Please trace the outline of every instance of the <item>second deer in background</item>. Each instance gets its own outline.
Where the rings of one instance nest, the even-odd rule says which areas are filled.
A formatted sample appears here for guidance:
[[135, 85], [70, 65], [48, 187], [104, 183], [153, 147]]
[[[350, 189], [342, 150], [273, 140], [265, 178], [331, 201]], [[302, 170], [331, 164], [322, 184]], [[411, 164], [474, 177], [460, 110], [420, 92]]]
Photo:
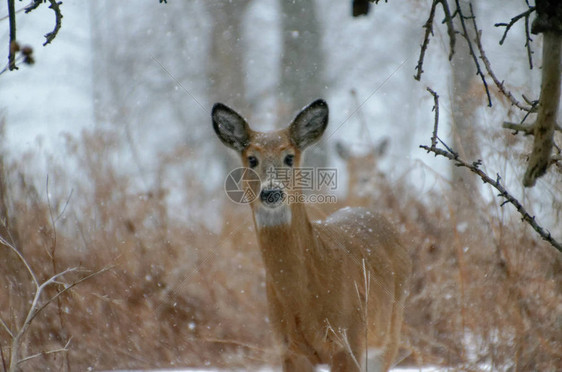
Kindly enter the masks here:
[[389, 138], [384, 138], [375, 145], [367, 144], [360, 147], [368, 147], [367, 151], [360, 154], [355, 153], [353, 149], [343, 143], [338, 141], [335, 146], [336, 152], [341, 159], [345, 161], [348, 179], [347, 186], [347, 195], [345, 201], [346, 205], [355, 207], [357, 206], [374, 207], [375, 205], [380, 206], [380, 203], [376, 203], [388, 186], [388, 181], [386, 177], [379, 167], [379, 162], [387, 153], [389, 142]]

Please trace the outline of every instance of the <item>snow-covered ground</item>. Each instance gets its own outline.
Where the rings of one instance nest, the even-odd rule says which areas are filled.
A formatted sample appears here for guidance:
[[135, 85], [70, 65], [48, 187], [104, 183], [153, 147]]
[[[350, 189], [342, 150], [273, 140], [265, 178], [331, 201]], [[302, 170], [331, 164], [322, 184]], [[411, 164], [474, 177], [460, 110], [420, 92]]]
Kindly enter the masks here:
[[[250, 370], [244, 369], [158, 369], [156, 370], [128, 370], [116, 371], [119, 372], [245, 372]], [[434, 367], [426, 367], [422, 368], [394, 368], [390, 370], [393, 372], [441, 372], [446, 370], [446, 369]], [[277, 369], [273, 368], [264, 367], [253, 371], [257, 372], [279, 372], [280, 370], [278, 367]], [[319, 372], [327, 372], [330, 370], [326, 367], [322, 367], [316, 370]]]

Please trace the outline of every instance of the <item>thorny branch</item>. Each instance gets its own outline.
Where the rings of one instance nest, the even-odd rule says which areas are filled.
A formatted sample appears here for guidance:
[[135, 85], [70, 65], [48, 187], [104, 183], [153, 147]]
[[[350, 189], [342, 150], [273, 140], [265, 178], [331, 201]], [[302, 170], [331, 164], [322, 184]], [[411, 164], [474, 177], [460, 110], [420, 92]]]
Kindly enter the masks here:
[[414, 78], [419, 81], [423, 72], [423, 63], [425, 56], [426, 51], [429, 44], [430, 37], [433, 33], [433, 23], [435, 12], [436, 7], [438, 3], [438, 0], [433, 0], [428, 19], [422, 28], [425, 28], [425, 34], [422, 45], [421, 44], [420, 55], [416, 67], [417, 72]]
[[530, 46], [530, 42], [532, 42], [530, 35], [529, 21], [530, 15], [537, 9], [533, 6], [529, 6], [527, 10], [515, 16], [511, 19], [509, 23], [497, 23], [493, 26], [498, 27], [505, 27], [504, 33], [499, 43], [501, 45], [503, 45], [509, 31], [513, 25], [523, 18], [524, 18], [525, 22], [525, 29], [526, 39], [525, 46], [527, 50], [529, 66], [533, 70], [532, 55], [533, 53]]
[[439, 118], [439, 97], [436, 92], [429, 87], [426, 87], [427, 91], [432, 95], [434, 99], [434, 103], [433, 110], [435, 113], [434, 117], [435, 117], [433, 133], [431, 140], [431, 146], [436, 148], [437, 144], [437, 134]]
[[[433, 35], [433, 26], [437, 4], [441, 4], [445, 16], [443, 21], [447, 26], [450, 50], [449, 55], [449, 60], [452, 60], [455, 50], [456, 38], [455, 34], [459, 33], [466, 41], [469, 49], [469, 53], [477, 70], [477, 75], [481, 78], [486, 94], [488, 102], [488, 106], [492, 106], [491, 98], [487, 82], [475, 52], [474, 48], [467, 25], [465, 21], [469, 19], [474, 19], [472, 12], [472, 4], [469, 3], [470, 7], [471, 15], [469, 16], [464, 15], [460, 5], [459, 0], [455, 0], [456, 9], [452, 14], [447, 0], [433, 0], [429, 16], [423, 27], [425, 30], [424, 38], [420, 50], [420, 54], [416, 68], [416, 74], [414, 78], [419, 81], [423, 72], [423, 64], [427, 48], [429, 44], [430, 36]], [[458, 17], [462, 28], [462, 32], [456, 31], [453, 22], [454, 17]], [[473, 31], [478, 34], [476, 27]]]
[[[50, 3], [49, 8], [52, 9], [55, 15], [55, 25], [52, 31], [46, 34], [45, 35], [46, 41], [42, 44], [45, 46], [54, 40], [60, 30], [63, 16], [60, 9], [61, 1], [51, 0], [34, 0], [28, 5], [17, 11], [15, 9], [15, 0], [7, 0], [8, 5], [9, 35], [9, 40], [8, 44], [9, 48], [8, 59], [8, 65], [0, 71], [1, 74], [8, 70], [12, 71], [18, 69], [17, 64], [18, 60], [28, 64], [33, 64], [34, 61], [31, 55], [32, 51], [31, 47], [26, 47], [21, 50], [22, 54], [20, 57], [16, 58], [16, 54], [20, 51], [20, 46], [16, 37], [16, 14], [22, 10], [24, 10], [26, 14], [31, 12], [36, 9], [42, 4], [48, 1]], [[0, 18], [1, 20], [5, 19], [6, 18]]]
[[514, 97], [512, 93], [505, 88], [504, 82], [499, 80], [492, 69], [491, 64], [485, 53], [481, 40], [481, 32], [478, 28], [475, 17], [473, 12], [472, 5], [470, 5], [470, 18], [472, 21], [476, 36], [475, 37], [475, 42], [477, 47], [480, 54], [480, 58], [483, 62], [487, 72], [494, 82], [499, 91], [511, 102], [511, 104], [523, 111], [530, 112], [534, 112], [536, 109], [537, 102], [533, 102], [533, 103], [530, 107], [524, 105], [518, 100]]
[[[562, 253], [562, 244], [554, 239], [551, 234], [539, 225], [536, 221], [535, 217], [530, 215], [521, 203], [507, 191], [501, 183], [501, 178], [499, 174], [496, 175], [496, 179], [489, 177], [480, 167], [483, 161], [479, 160], [470, 163], [460, 158], [459, 154], [454, 151], [437, 137], [438, 127], [438, 110], [436, 105], [435, 109], [436, 115], [433, 134], [431, 140], [431, 146], [420, 145], [420, 147], [437, 155], [443, 156], [455, 162], [455, 166], [464, 167], [476, 174], [481, 178], [483, 182], [489, 184], [499, 192], [498, 197], [506, 199], [500, 204], [502, 206], [508, 203], [513, 205], [522, 216], [522, 220], [526, 222], [545, 240]], [[434, 97], [435, 104], [438, 105], [438, 95], [428, 87], [428, 90]], [[438, 141], [442, 143], [445, 149], [440, 148], [436, 145]]]
[[[472, 4], [473, 3], [469, 3], [470, 12], [470, 16], [466, 16], [464, 15], [458, 0], [455, 1], [457, 8], [456, 13], [457, 11], [460, 21], [463, 32], [461, 34], [467, 42], [469, 48], [469, 52], [474, 62], [475, 66], [477, 70], [477, 75], [480, 76], [486, 92], [488, 102], [488, 106], [491, 107], [492, 105], [491, 98], [488, 86], [484, 75], [482, 71], [475, 52], [472, 43], [469, 32], [466, 25], [465, 20], [471, 19], [474, 21], [475, 17], [473, 13]], [[474, 31], [477, 36], [478, 34], [477, 30], [474, 26]]]
[[[532, 69], [532, 51], [529, 45], [532, 41], [529, 31], [529, 17], [533, 12], [537, 12], [537, 19], [533, 20], [532, 33], [542, 32], [544, 37], [543, 50], [543, 66], [540, 99], [532, 102], [523, 96], [527, 104], [523, 103], [516, 99], [510, 91], [505, 88], [504, 82], [499, 80], [493, 71], [482, 45], [481, 32], [478, 28], [471, 1], [468, 5], [468, 10], [462, 8], [459, 0], [455, 0], [456, 10], [451, 14], [445, 10], [445, 22], [451, 36], [452, 19], [458, 17], [460, 28], [459, 34], [466, 40], [469, 52], [485, 90], [489, 108], [492, 104], [488, 85], [479, 61], [481, 59], [487, 74], [491, 77], [501, 94], [507, 98], [510, 103], [526, 113], [519, 127], [512, 123], [504, 123], [504, 127], [511, 129], [517, 128], [527, 134], [532, 134], [534, 138], [533, 150], [529, 158], [529, 162], [523, 180], [523, 186], [532, 187], [538, 178], [545, 174], [549, 166], [558, 161], [558, 157], [552, 157], [552, 149], [557, 146], [554, 142], [554, 133], [559, 127], [556, 122], [556, 118], [559, 105], [561, 72], [560, 63], [562, 32], [562, 27], [559, 17], [555, 15], [560, 13], [562, 8], [558, 2], [538, 2], [536, 8], [527, 4], [528, 9], [512, 18], [509, 23], [497, 23], [496, 27], [502, 26], [506, 28], [500, 42], [500, 46], [504, 42], [511, 27], [521, 19], [525, 20], [526, 43], [529, 65]], [[444, 9], [448, 9], [447, 0], [433, 0], [429, 17], [424, 27], [426, 31], [421, 49], [415, 78], [419, 80], [422, 72], [423, 61], [430, 37], [433, 33], [433, 22], [435, 15], [435, 10], [438, 3], [442, 4]], [[537, 119], [533, 125], [523, 126], [524, 122], [530, 113], [537, 113]], [[479, 52], [478, 57], [474, 44]], [[454, 39], [450, 39], [452, 46]]]
[[423, 27], [425, 31], [423, 42], [421, 46], [419, 58], [416, 67], [417, 72], [414, 78], [419, 81], [423, 72], [423, 64], [427, 48], [429, 44], [430, 36], [433, 35], [433, 25], [437, 4], [441, 4], [445, 15], [444, 21], [443, 22], [447, 24], [447, 28], [450, 44], [449, 60], [451, 60], [454, 54], [456, 37], [451, 15], [447, 0], [433, 0], [429, 16]]
[[47, 46], [46, 45], [51, 43], [57, 35], [60, 29], [61, 25], [61, 21], [63, 17], [61, 12], [60, 10], [60, 6], [63, 2], [58, 2], [55, 0], [49, 0], [50, 4], [49, 8], [53, 10], [55, 14], [55, 25], [53, 31], [50, 32], [45, 35], [46, 40], [43, 46]]
[[[451, 13], [448, 0], [433, 0], [427, 20], [423, 27], [425, 31], [418, 61], [416, 67], [416, 73], [414, 78], [419, 81], [423, 72], [423, 65], [426, 52], [429, 44], [430, 38], [433, 34], [433, 27], [436, 9], [438, 4], [441, 4], [445, 16], [443, 21], [447, 26], [450, 47], [449, 60], [451, 60], [455, 52], [455, 46], [456, 42], [455, 35], [460, 34], [466, 41], [469, 49], [469, 53], [472, 59], [484, 86], [488, 101], [488, 106], [492, 106], [491, 98], [488, 85], [480, 64], [479, 59], [483, 62], [486, 73], [491, 77], [500, 92], [514, 105], [523, 111], [532, 112], [536, 110], [536, 101], [530, 106], [525, 105], [516, 99], [510, 91], [505, 88], [504, 82], [499, 80], [491, 68], [491, 64], [485, 53], [481, 40], [481, 31], [477, 28], [476, 20], [471, 2], [469, 5], [470, 14], [466, 15], [463, 11], [460, 6], [459, 0], [455, 0], [456, 9]], [[530, 7], [530, 9], [517, 16], [512, 19], [513, 23], [522, 18], [526, 19], [527, 47], [530, 64], [532, 64], [531, 56], [532, 52], [530, 45], [531, 40], [528, 28], [528, 18], [534, 9]], [[462, 30], [460, 31], [455, 30], [453, 20], [455, 17], [459, 17]], [[470, 35], [469, 28], [472, 28], [475, 34], [473, 41]], [[500, 42], [502, 45], [507, 33], [507, 29]], [[473, 43], [475, 44], [480, 56], [477, 55]], [[472, 20], [471, 24], [467, 24], [466, 20]], [[506, 24], [496, 24], [496, 26], [504, 25]]]

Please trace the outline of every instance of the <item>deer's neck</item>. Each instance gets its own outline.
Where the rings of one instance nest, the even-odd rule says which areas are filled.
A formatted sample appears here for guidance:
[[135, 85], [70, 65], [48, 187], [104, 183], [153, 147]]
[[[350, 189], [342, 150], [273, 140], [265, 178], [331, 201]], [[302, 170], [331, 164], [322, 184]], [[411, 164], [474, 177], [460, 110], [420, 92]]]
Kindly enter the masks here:
[[263, 217], [259, 211], [254, 211], [254, 215], [258, 240], [266, 268], [268, 272], [275, 273], [281, 271], [287, 273], [296, 269], [302, 267], [305, 254], [309, 254], [312, 249], [316, 246], [311, 225], [304, 204], [298, 203], [294, 203], [287, 207], [287, 211], [277, 211], [284, 214], [284, 220], [278, 217], [277, 221], [283, 223], [269, 224], [264, 224]]

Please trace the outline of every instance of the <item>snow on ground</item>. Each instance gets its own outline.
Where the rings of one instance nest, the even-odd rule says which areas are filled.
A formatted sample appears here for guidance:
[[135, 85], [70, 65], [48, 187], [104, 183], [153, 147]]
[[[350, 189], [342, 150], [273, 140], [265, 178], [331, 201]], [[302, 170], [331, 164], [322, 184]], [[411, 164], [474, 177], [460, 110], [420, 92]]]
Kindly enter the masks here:
[[[128, 370], [116, 371], [119, 372], [244, 372], [250, 370], [244, 369], [155, 369], [153, 370]], [[391, 369], [391, 372], [433, 372], [446, 371], [442, 368], [432, 367], [425, 367], [423, 368], [395, 368]], [[278, 368], [274, 368], [264, 367], [257, 370], [257, 372], [277, 372], [281, 370]], [[316, 370], [319, 372], [326, 372], [330, 370], [327, 368], [320, 368]]]
[[[128, 370], [116, 371], [119, 372], [244, 372], [250, 370], [244, 369], [159, 369], [157, 370]], [[430, 367], [418, 368], [397, 368], [391, 369], [391, 372], [438, 372], [448, 370], [440, 367]], [[262, 367], [257, 370], [257, 372], [277, 372], [281, 370], [278, 368]], [[326, 367], [322, 367], [316, 370], [319, 372], [327, 372], [330, 370]]]

